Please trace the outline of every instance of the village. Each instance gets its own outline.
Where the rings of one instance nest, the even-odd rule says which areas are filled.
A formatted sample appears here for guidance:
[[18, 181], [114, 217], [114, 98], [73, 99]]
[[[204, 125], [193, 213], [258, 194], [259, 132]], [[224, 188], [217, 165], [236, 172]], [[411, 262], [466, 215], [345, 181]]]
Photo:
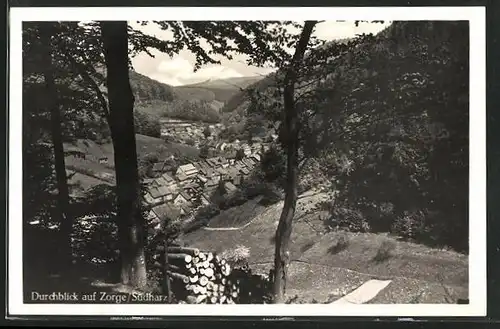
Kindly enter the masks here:
[[153, 222], [159, 223], [160, 219], [168, 219], [173, 220], [190, 213], [197, 208], [211, 204], [217, 189], [221, 186], [228, 195], [234, 193], [245, 179], [250, 175], [252, 171], [260, 162], [263, 151], [268, 151], [269, 145], [255, 144], [251, 148], [245, 149], [244, 157], [240, 159], [219, 156], [185, 164], [179, 166], [173, 175], [165, 170], [164, 162], [158, 162], [153, 167], [154, 178], [146, 178], [144, 181], [147, 191], [144, 198], [146, 204], [150, 207], [149, 218]]

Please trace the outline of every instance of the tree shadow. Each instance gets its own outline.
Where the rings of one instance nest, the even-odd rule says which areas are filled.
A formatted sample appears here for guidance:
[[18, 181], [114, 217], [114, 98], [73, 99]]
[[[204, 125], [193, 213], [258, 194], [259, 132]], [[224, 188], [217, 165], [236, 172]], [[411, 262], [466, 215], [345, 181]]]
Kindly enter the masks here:
[[349, 245], [349, 241], [347, 237], [343, 236], [341, 236], [333, 245], [328, 248], [328, 253], [332, 254], [332, 255], [340, 253], [342, 251], [347, 249]]

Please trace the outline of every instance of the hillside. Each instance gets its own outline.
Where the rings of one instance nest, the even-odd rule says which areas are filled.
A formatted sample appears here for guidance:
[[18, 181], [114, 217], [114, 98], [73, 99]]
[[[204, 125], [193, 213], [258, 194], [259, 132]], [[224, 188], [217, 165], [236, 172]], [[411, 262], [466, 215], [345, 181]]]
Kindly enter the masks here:
[[[312, 206], [323, 199], [323, 194], [304, 195], [299, 201], [290, 244], [291, 263], [289, 271], [290, 275], [288, 292], [289, 298], [299, 294], [301, 300], [310, 302], [314, 299], [320, 302], [324, 302], [339, 298], [371, 279], [390, 280], [390, 284], [373, 299], [370, 303], [453, 303], [460, 298], [467, 298], [468, 286], [468, 259], [466, 255], [407, 242], [400, 241], [397, 237], [384, 234], [362, 233], [351, 233], [340, 231], [329, 231], [319, 218], [320, 213], [310, 210]], [[184, 244], [209, 251], [223, 252], [242, 245], [250, 249], [248, 262], [251, 268], [258, 273], [267, 273], [273, 264], [274, 250], [274, 237], [283, 201], [259, 210], [251, 215], [247, 208], [255, 209], [255, 201], [251, 200], [246, 204], [226, 211], [215, 217], [209, 226], [187, 234], [181, 238]], [[231, 218], [238, 218], [237, 223]]]
[[220, 122], [221, 118], [220, 113], [226, 101], [240, 91], [236, 83], [245, 86], [257, 79], [256, 77], [242, 78], [235, 78], [220, 80], [209, 81], [194, 85], [178, 86], [174, 87], [169, 85], [164, 84], [133, 71], [130, 71], [130, 81], [136, 100], [135, 110], [147, 115], [151, 120], [156, 121], [161, 117], [165, 117], [213, 123]]
[[[76, 157], [69, 154], [65, 158], [66, 166], [70, 172], [77, 172], [69, 181], [70, 185], [79, 183], [83, 189], [87, 189], [98, 184], [107, 183], [114, 183], [114, 163], [113, 146], [111, 143], [103, 144], [98, 144], [93, 141], [80, 139], [73, 143], [66, 143], [64, 146], [65, 151], [76, 151], [85, 154], [85, 158]], [[170, 142], [166, 142], [161, 139], [137, 134], [136, 137], [136, 147], [139, 160], [148, 154], [156, 153], [160, 159], [165, 158], [171, 155], [179, 155], [192, 158], [197, 160], [199, 154], [199, 150], [184, 144]]]
[[136, 102], [137, 103], [147, 103], [153, 101], [158, 101], [169, 102], [174, 100], [175, 96], [174, 91], [174, 87], [171, 86], [152, 79], [144, 75], [138, 73], [134, 71], [129, 71], [129, 78]]

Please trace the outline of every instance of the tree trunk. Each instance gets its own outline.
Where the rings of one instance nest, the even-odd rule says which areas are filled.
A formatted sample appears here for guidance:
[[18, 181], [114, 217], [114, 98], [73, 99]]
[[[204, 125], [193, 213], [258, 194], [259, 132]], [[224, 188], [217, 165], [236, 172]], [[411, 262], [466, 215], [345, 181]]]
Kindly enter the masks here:
[[298, 170], [299, 130], [298, 113], [295, 104], [294, 94], [298, 71], [302, 61], [314, 27], [316, 23], [315, 21], [306, 21], [289, 68], [286, 73], [284, 81], [284, 100], [285, 122], [285, 136], [287, 159], [287, 181], [285, 185], [285, 200], [278, 227], [276, 233], [276, 239], [274, 275], [274, 286], [273, 284], [274, 303], [284, 303], [287, 275], [287, 271], [289, 264], [289, 245], [292, 229], [292, 223], [295, 211], [298, 195], [297, 196]]
[[107, 83], [109, 106], [109, 121], [114, 151], [118, 206], [117, 213], [117, 222], [119, 231], [121, 272], [121, 282], [140, 288], [145, 287], [147, 283], [144, 244], [145, 237], [144, 230], [144, 222], [140, 207], [139, 182], [133, 112], [134, 98], [129, 81], [127, 21], [107, 21], [100, 23], [102, 34], [105, 60], [107, 68]]
[[58, 103], [58, 93], [56, 87], [52, 60], [51, 37], [53, 33], [50, 23], [41, 23], [40, 34], [43, 49], [44, 81], [47, 92], [47, 101], [46, 105], [50, 113], [51, 127], [51, 135], [54, 152], [56, 179], [56, 184], [58, 192], [56, 213], [59, 218], [60, 228], [61, 248], [60, 263], [63, 268], [70, 266], [72, 257], [71, 238], [73, 220], [69, 208], [69, 190], [67, 182], [61, 124], [61, 115]]

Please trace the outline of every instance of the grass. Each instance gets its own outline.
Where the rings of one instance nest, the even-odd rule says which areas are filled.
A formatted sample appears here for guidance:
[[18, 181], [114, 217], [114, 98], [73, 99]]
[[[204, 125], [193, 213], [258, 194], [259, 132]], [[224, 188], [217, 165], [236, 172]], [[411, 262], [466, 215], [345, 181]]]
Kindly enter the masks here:
[[404, 304], [427, 303], [444, 303], [448, 304], [453, 303], [457, 303], [459, 299], [464, 299], [468, 298], [468, 292], [466, 287], [455, 285], [448, 285], [444, 286], [438, 283], [407, 278], [395, 278], [386, 289], [382, 290], [376, 297], [369, 302], [369, 304]]
[[208, 226], [213, 228], [236, 227], [241, 227], [250, 222], [254, 218], [260, 215], [266, 208], [259, 203], [262, 197], [257, 197], [251, 200], [250, 200], [242, 205], [228, 209], [213, 217], [209, 222]]
[[[459, 295], [467, 299], [468, 275], [468, 256], [448, 250], [435, 249], [422, 245], [398, 240], [388, 234], [362, 233], [355, 233], [339, 231], [327, 232], [316, 214], [308, 214], [299, 210], [294, 221], [290, 245], [291, 268], [297, 266], [306, 266], [323, 269], [324, 275], [317, 276], [308, 272], [309, 278], [304, 274], [294, 274], [288, 286], [291, 298], [296, 294], [309, 296], [312, 301], [315, 295], [326, 296], [320, 291], [335, 286], [339, 282], [321, 281], [323, 277], [336, 275], [339, 270], [353, 270], [349, 273], [358, 273], [365, 279], [370, 278], [403, 280], [408, 286], [386, 296], [385, 303], [405, 299], [401, 296], [395, 299], [394, 295], [401, 294], [415, 297], [420, 290], [412, 291], [419, 287], [425, 290], [437, 287], [450, 287], [453, 296]], [[228, 246], [242, 244], [250, 249], [249, 265], [254, 269], [259, 269], [265, 273], [271, 268], [274, 260], [274, 246], [271, 242], [274, 236], [282, 205], [282, 201], [267, 208], [243, 229], [231, 231], [212, 231], [200, 230], [187, 234], [183, 240], [188, 244], [205, 250], [222, 251]], [[434, 299], [440, 302], [444, 300], [437, 291], [419, 298], [424, 301]], [[309, 198], [298, 201], [308, 205]], [[269, 239], [269, 243], [263, 243], [263, 238]], [[318, 284], [323, 288], [314, 288]], [[298, 205], [297, 209], [304, 209]]]
[[329, 248], [328, 247], [328, 252], [331, 254], [336, 254], [342, 251], [347, 249], [349, 245], [349, 240], [346, 234], [340, 234], [338, 237], [337, 241]]

